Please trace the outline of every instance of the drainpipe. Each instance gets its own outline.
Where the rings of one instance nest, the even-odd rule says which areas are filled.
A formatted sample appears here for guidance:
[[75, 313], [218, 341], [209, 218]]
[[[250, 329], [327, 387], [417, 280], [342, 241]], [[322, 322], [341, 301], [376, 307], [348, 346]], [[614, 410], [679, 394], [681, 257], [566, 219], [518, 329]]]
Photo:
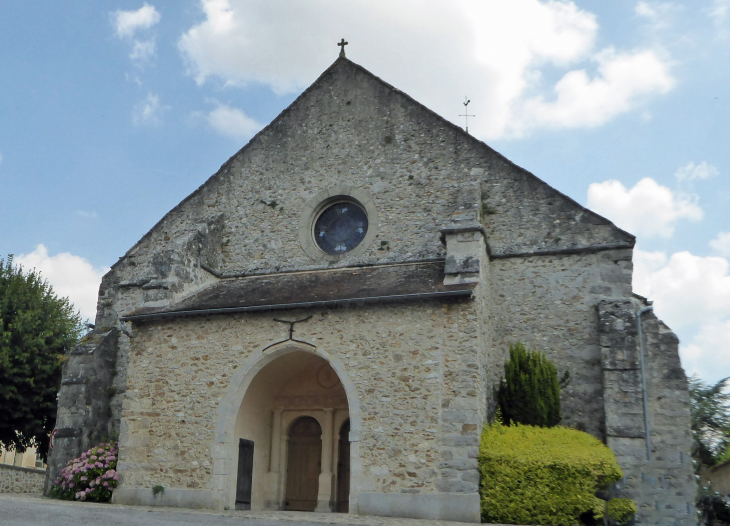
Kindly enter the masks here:
[[642, 333], [642, 327], [641, 316], [646, 312], [653, 310], [653, 306], [648, 306], [639, 310], [636, 314], [638, 329], [638, 334], [640, 345], [640, 365], [642, 386], [643, 404], [645, 431], [646, 448], [647, 460], [652, 461], [650, 432], [649, 421], [649, 415], [648, 400], [644, 351], [644, 343]]

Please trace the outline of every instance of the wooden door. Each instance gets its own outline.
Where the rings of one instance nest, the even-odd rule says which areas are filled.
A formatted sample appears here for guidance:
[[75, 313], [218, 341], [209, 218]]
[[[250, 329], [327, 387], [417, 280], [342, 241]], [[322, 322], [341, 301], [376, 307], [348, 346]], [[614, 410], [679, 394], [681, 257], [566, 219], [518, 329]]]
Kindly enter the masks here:
[[316, 508], [317, 502], [319, 477], [321, 469], [321, 455], [322, 449], [321, 428], [318, 422], [312, 417], [301, 417], [294, 422], [289, 433], [285, 509], [291, 510], [312, 511]]
[[350, 444], [349, 439], [350, 423], [349, 419], [341, 426], [339, 441], [339, 456], [337, 468], [337, 512], [348, 513], [349, 509], [350, 475]]
[[238, 472], [237, 476], [236, 497], [235, 509], [244, 510], [251, 510], [251, 504], [254, 442], [249, 440], [240, 439], [239, 444]]

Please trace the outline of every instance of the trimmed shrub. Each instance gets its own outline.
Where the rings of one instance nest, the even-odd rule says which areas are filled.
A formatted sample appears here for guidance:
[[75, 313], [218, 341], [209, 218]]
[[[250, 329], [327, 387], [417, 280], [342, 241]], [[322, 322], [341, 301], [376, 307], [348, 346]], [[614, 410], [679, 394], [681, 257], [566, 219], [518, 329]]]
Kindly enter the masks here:
[[605, 503], [594, 496], [596, 490], [621, 479], [623, 475], [613, 453], [595, 437], [575, 429], [563, 427], [543, 428], [522, 425], [504, 426], [498, 422], [485, 427], [481, 440], [479, 456], [481, 511], [483, 521], [508, 524], [577, 525], [581, 514], [593, 510], [596, 515], [602, 513]]
[[608, 503], [608, 513], [609, 517], [619, 524], [623, 525], [630, 524], [638, 510], [637, 506], [632, 500], [624, 498], [613, 498]]
[[77, 458], [70, 461], [62, 471], [58, 479], [53, 482], [50, 493], [50, 497], [65, 500], [71, 500], [105, 502], [110, 501], [113, 489], [117, 485], [118, 477], [116, 472], [118, 444], [114, 443], [103, 443], [90, 449]]
[[[528, 352], [523, 344], [518, 342], [510, 346], [510, 358], [505, 364], [505, 377], [501, 379], [499, 386], [495, 391], [495, 398], [504, 423], [508, 425], [515, 424], [549, 427], [557, 425], [561, 420], [560, 397], [560, 383], [556, 367], [543, 353], [535, 351]], [[562, 381], [567, 383], [569, 375], [566, 371]]]

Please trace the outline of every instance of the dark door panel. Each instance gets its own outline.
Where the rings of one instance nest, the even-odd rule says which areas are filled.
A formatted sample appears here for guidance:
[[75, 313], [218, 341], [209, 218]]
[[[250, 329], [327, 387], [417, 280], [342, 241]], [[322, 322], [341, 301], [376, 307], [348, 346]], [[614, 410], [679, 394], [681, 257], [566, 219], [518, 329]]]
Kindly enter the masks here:
[[251, 510], [251, 504], [253, 465], [254, 442], [246, 439], [240, 439], [239, 444], [239, 451], [238, 468], [236, 492], [236, 501], [235, 508], [241, 510]]

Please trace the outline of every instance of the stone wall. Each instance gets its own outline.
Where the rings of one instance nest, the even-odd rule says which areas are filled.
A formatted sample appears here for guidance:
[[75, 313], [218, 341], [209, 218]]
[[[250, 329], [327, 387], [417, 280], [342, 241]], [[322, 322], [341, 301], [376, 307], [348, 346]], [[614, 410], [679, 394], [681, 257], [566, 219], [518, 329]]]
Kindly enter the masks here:
[[691, 525], [696, 524], [694, 503], [697, 490], [690, 453], [692, 440], [690, 430], [689, 400], [687, 380], [679, 361], [677, 337], [651, 313], [642, 314], [642, 323], [645, 352], [645, 368], [648, 408], [649, 443], [646, 438], [638, 331], [636, 312], [645, 305], [637, 300], [604, 301], [598, 307], [604, 386], [606, 433], [607, 444], [614, 452], [624, 472], [624, 478], [618, 485], [619, 495], [633, 499], [639, 507], [638, 523]]
[[[171, 211], [121, 259], [103, 279], [100, 289], [95, 338], [116, 329], [116, 363], [106, 368], [114, 371], [105, 388], [111, 394], [100, 397], [110, 415], [100, 420], [88, 413], [82, 419], [83, 403], [73, 415], [63, 408], [59, 425], [69, 440], [88, 427], [96, 432], [106, 425], [111, 436], [116, 434], [126, 382], [130, 324], [121, 324], [118, 318], [140, 307], [165, 306], [225, 276], [425, 260], [445, 257], [446, 249], [441, 229], [450, 218], [464, 184], [481, 185], [489, 254], [501, 255], [578, 250], [585, 247], [633, 246], [633, 237], [558, 192], [400, 92], [344, 58], [336, 62], [321, 78], [201, 187]], [[301, 249], [297, 228], [311, 198], [324, 190], [352, 185], [371, 197], [379, 219], [370, 228], [377, 232], [373, 242], [362, 255], [341, 257], [336, 263], [314, 260]], [[88, 388], [80, 384], [63, 384], [59, 398], [68, 406]], [[80, 445], [55, 452], [54, 459], [62, 464]], [[78, 355], [97, 354], [86, 344]], [[71, 357], [70, 363], [89, 360]]]
[[568, 368], [572, 380], [561, 396], [563, 423], [588, 432], [602, 440], [605, 435], [603, 411], [603, 386], [600, 349], [598, 338], [596, 305], [606, 298], [631, 296], [631, 250], [609, 250], [592, 253], [565, 255], [552, 255], [499, 259], [493, 260], [491, 281], [493, 302], [491, 308], [495, 336], [490, 358], [491, 384], [498, 381], [511, 344], [520, 341], [530, 349], [542, 351], [556, 364], [560, 376]]
[[46, 471], [41, 469], [27, 468], [8, 465], [0, 464], [0, 493], [42, 493], [44, 486]]
[[[225, 277], [433, 260], [444, 261], [447, 278], [456, 282], [481, 276], [473, 301], [416, 303], [306, 311], [315, 318], [297, 327], [298, 335], [339, 362], [350, 379], [361, 406], [358, 432], [351, 435], [360, 474], [352, 480], [362, 495], [390, 496], [453, 494], [474, 494], [477, 487], [476, 453], [481, 426], [493, 409], [492, 389], [499, 378], [510, 344], [516, 341], [547, 353], [561, 372], [569, 368], [573, 380], [562, 396], [564, 422], [604, 439], [612, 417], [603, 410], [635, 387], [634, 373], [613, 374], [602, 365], [603, 344], [599, 340], [600, 302], [631, 299], [631, 251], [635, 238], [570, 199], [350, 61], [341, 58], [319, 80], [197, 190], [159, 221], [102, 279], [95, 330], [69, 358], [60, 392], [57, 443], [49, 464], [50, 476], [98, 439], [121, 433], [121, 490], [161, 485], [192, 492], [178, 501], [214, 507], [221, 503], [211, 496], [234, 472], [217, 439], [220, 405], [237, 388], [230, 379], [269, 344], [286, 338], [286, 328], [264, 313], [192, 318], [137, 324], [119, 320], [140, 307], [165, 307]], [[300, 246], [300, 223], [315, 195], [353, 186], [377, 211], [372, 244], [335, 261], [310, 257]], [[686, 450], [686, 438], [670, 431], [675, 417], [684, 423], [686, 386], [679, 377], [677, 349], [668, 330], [658, 323], [647, 334], [657, 442], [666, 454], [661, 461], [675, 473], [684, 473], [686, 458], [677, 465], [676, 452]], [[619, 427], [633, 421], [616, 413]]]
[[[473, 302], [427, 302], [306, 312], [315, 316], [308, 322], [297, 325], [296, 338], [310, 343], [344, 365], [359, 399], [361, 419], [360, 450], [361, 476], [352, 480], [354, 493], [429, 493], [440, 492], [473, 493], [477, 492], [476, 451], [484, 415], [479, 409], [480, 378], [484, 375], [479, 366], [479, 323]], [[119, 469], [122, 476], [121, 488], [150, 488], [157, 483], [171, 488], [210, 489], [214, 461], [212, 453], [216, 429], [216, 409], [229, 390], [238, 388], [229, 384], [240, 366], [259, 355], [265, 346], [287, 338], [287, 327], [272, 320], [274, 316], [266, 313], [181, 319], [137, 326], [132, 340], [127, 391], [124, 404]], [[291, 312], [292, 319], [303, 313]]]
[[[209, 268], [217, 275], [254, 274], [427, 260], [446, 256], [441, 227], [451, 219], [453, 206], [463, 185], [476, 182], [482, 186], [485, 214], [484, 224], [491, 256], [569, 251], [592, 247], [633, 247], [634, 238], [555, 190], [424, 107], [347, 60], [340, 60], [296, 101], [194, 193], [172, 210], [119, 261], [101, 283], [98, 325], [113, 326], [117, 316], [138, 307], [165, 304], [204, 285], [213, 276], [202, 269]], [[336, 262], [312, 259], [301, 249], [298, 225], [310, 199], [324, 190], [354, 186], [371, 197], [378, 214], [375, 240], [364, 253], [353, 256], [345, 255]]]
[[57, 431], [54, 437], [55, 446], [49, 453], [46, 493], [51, 489], [47, 484], [56, 479], [69, 460], [78, 457], [84, 451], [105, 440], [112, 440], [118, 436], [119, 416], [114, 419], [112, 400], [118, 393], [115, 384], [118, 365], [118, 348], [122, 339], [119, 329], [99, 328], [86, 335], [77, 347], [70, 352], [63, 368], [63, 374], [58, 400], [58, 410], [56, 422]]

